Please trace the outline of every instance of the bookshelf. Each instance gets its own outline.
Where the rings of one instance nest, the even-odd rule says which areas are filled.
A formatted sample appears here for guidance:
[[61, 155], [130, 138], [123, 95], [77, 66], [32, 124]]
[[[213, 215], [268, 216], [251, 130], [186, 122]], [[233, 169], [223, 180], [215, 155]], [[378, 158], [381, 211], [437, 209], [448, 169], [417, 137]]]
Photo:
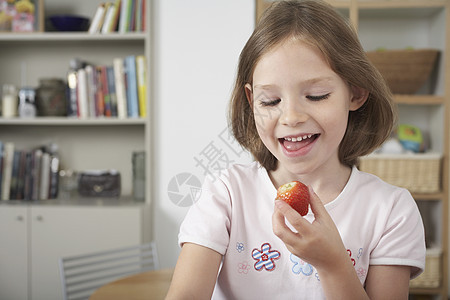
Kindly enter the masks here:
[[[131, 157], [133, 151], [145, 151], [147, 155], [146, 168], [147, 182], [150, 182], [150, 118], [129, 118], [123, 119], [103, 117], [82, 119], [59, 117], [37, 117], [33, 119], [15, 118], [0, 118], [0, 140], [14, 142], [18, 148], [31, 148], [56, 140], [60, 148], [60, 155], [65, 157], [61, 162], [65, 168], [81, 171], [85, 169], [118, 169], [122, 176], [122, 195], [128, 198], [132, 193], [132, 181]], [[147, 86], [150, 91], [150, 37], [148, 32], [138, 32], [98, 34], [89, 34], [85, 32], [37, 32], [35, 33], [0, 33], [0, 46], [2, 50], [0, 62], [4, 71], [0, 71], [0, 84], [11, 83], [17, 87], [24, 86], [38, 87], [40, 78], [66, 78], [69, 67], [69, 61], [73, 58], [79, 58], [95, 65], [112, 65], [114, 57], [124, 58], [129, 55], [145, 55], [147, 59]], [[73, 14], [92, 18], [100, 1], [84, 1], [80, 4], [69, 1], [46, 0], [44, 12], [46, 16], [57, 14]], [[146, 7], [146, 24], [150, 24], [150, 2]], [[147, 116], [150, 116], [151, 98], [147, 92]], [[147, 186], [145, 203], [150, 203], [150, 185]], [[24, 142], [22, 137], [31, 132], [36, 132], [33, 137]], [[70, 151], [74, 144], [80, 151]], [[103, 153], [108, 153], [107, 157], [115, 157], [110, 162]], [[91, 143], [92, 147], [82, 147], [87, 142]], [[78, 143], [74, 143], [74, 138], [78, 139]], [[51, 136], [46, 133], [51, 131]]]
[[[61, 168], [79, 171], [97, 169], [117, 169], [121, 174], [121, 197], [117, 199], [83, 198], [47, 200], [35, 202], [19, 201], [0, 201], [0, 214], [5, 229], [9, 227], [15, 230], [0, 230], [0, 241], [11, 240], [17, 241], [1, 251], [0, 262], [5, 268], [0, 273], [0, 278], [20, 278], [20, 284], [2, 284], [0, 296], [9, 295], [13, 298], [28, 299], [61, 299], [58, 269], [54, 262], [61, 256], [79, 254], [145, 242], [151, 239], [152, 160], [151, 142], [152, 138], [151, 70], [152, 38], [150, 34], [151, 14], [151, 0], [147, 0], [145, 13], [147, 28], [145, 32], [90, 34], [86, 32], [70, 32], [0, 33], [0, 86], [8, 82], [18, 87], [25, 86], [38, 87], [40, 78], [66, 78], [69, 67], [69, 61], [73, 58], [79, 58], [96, 65], [112, 65], [114, 58], [132, 55], [145, 55], [147, 71], [147, 99], [146, 117], [120, 119], [109, 117], [70, 118], [66, 117], [0, 118], [0, 141], [13, 142], [17, 149], [26, 150], [53, 142], [59, 145]], [[45, 16], [56, 14], [74, 14], [92, 18], [97, 7], [102, 1], [41, 0]], [[144, 151], [146, 155], [145, 167], [146, 179], [144, 201], [135, 201], [132, 196], [132, 154], [136, 151]], [[15, 261], [7, 260], [13, 253], [20, 253], [21, 269], [15, 267]], [[16, 230], [20, 230], [20, 236], [15, 236]]]
[[[431, 145], [431, 150], [442, 154], [441, 179], [441, 190], [436, 193], [425, 194], [412, 193], [417, 203], [424, 219], [426, 236], [433, 246], [438, 246], [441, 252], [438, 265], [432, 273], [434, 279], [439, 272], [438, 280], [434, 280], [433, 287], [410, 288], [410, 299], [448, 299], [448, 248], [449, 186], [449, 123], [450, 113], [449, 109], [450, 95], [450, 30], [448, 26], [450, 18], [450, 1], [446, 0], [375, 0], [326, 0], [332, 5], [344, 16], [350, 21], [357, 30], [363, 46], [367, 51], [372, 51], [380, 47], [388, 49], [403, 49], [409, 47], [418, 48], [430, 48], [439, 49], [441, 53], [435, 73], [430, 81], [415, 95], [393, 95], [399, 109], [400, 123], [412, 124], [417, 126], [430, 135]], [[256, 19], [272, 1], [267, 0], [256, 0]]]

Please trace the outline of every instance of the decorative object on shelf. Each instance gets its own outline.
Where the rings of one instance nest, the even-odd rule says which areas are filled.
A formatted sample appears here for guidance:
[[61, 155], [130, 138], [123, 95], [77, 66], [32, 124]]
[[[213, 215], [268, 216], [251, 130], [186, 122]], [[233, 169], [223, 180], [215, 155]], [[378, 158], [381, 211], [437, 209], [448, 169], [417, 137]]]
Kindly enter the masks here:
[[75, 198], [78, 192], [78, 174], [76, 171], [69, 169], [59, 170], [59, 198], [62, 199], [70, 199]]
[[73, 15], [54, 15], [49, 17], [48, 18], [49, 22], [51, 26], [52, 31], [72, 32], [73, 31], [86, 31], [89, 27], [90, 22], [89, 18], [83, 16]]
[[43, 31], [43, 11], [44, 9], [43, 0], [0, 0], [0, 31], [13, 32], [28, 32]]
[[367, 55], [370, 60], [380, 72], [385, 79], [392, 93], [401, 94], [414, 94], [422, 87], [429, 77], [435, 66], [439, 51], [435, 49], [417, 49], [391, 50], [380, 49], [380, 50], [367, 52]]
[[36, 116], [36, 111], [35, 92], [35, 88], [25, 87], [19, 90], [19, 108], [18, 106], [19, 116], [22, 118], [32, 118]]
[[402, 124], [401, 123], [398, 127], [397, 132], [398, 138], [403, 147], [407, 150], [409, 150], [415, 153], [418, 153], [422, 151], [424, 141], [421, 130], [417, 127], [412, 125]]
[[133, 185], [133, 198], [140, 201], [145, 201], [145, 151], [137, 151], [132, 153], [132, 163]]
[[66, 86], [66, 83], [62, 79], [56, 78], [48, 78], [39, 80], [40, 84], [36, 91], [36, 101], [37, 111], [39, 116], [66, 116], [67, 114]]
[[17, 91], [15, 86], [11, 84], [5, 84], [3, 85], [2, 96], [2, 115], [5, 119], [6, 118], [16, 117], [17, 115], [18, 100]]
[[86, 197], [119, 197], [121, 192], [121, 177], [119, 172], [115, 170], [88, 170], [80, 173], [78, 184], [78, 192], [81, 196]]

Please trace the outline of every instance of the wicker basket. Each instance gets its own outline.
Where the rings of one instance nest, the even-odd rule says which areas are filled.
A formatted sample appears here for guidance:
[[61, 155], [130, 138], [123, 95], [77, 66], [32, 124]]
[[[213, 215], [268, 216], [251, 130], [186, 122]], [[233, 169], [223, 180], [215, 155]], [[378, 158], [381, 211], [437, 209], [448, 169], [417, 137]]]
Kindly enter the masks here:
[[412, 50], [393, 50], [371, 51], [366, 53], [369, 59], [381, 73], [390, 88], [392, 93], [401, 94], [414, 94], [419, 90], [429, 77], [435, 65], [439, 52], [439, 50], [429, 49]]
[[372, 154], [361, 158], [359, 168], [362, 171], [373, 174], [379, 177], [383, 180], [394, 185], [406, 188], [411, 192], [420, 193], [432, 193], [440, 191], [441, 159], [441, 155], [437, 153], [425, 153], [423, 154]]
[[441, 276], [441, 255], [442, 251], [438, 248], [431, 248], [426, 250], [426, 263], [424, 272], [420, 275], [410, 281], [410, 288], [436, 288], [440, 286]]

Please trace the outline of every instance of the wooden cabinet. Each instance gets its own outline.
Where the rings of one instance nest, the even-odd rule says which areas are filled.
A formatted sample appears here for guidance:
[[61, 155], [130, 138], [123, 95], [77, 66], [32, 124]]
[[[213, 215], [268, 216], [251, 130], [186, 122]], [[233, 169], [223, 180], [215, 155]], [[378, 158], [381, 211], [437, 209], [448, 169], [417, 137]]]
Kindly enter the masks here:
[[[436, 70], [431, 76], [430, 80], [414, 95], [393, 95], [399, 107], [399, 123], [411, 124], [418, 127], [429, 136], [431, 151], [442, 154], [441, 188], [439, 192], [427, 194], [412, 194], [418, 204], [425, 222], [427, 240], [431, 245], [439, 247], [442, 253], [441, 260], [440, 281], [437, 288], [411, 288], [411, 294], [434, 296], [447, 300], [448, 288], [448, 209], [449, 193], [448, 189], [449, 177], [449, 136], [450, 70], [449, 63], [450, 53], [450, 30], [448, 24], [450, 20], [450, 0], [328, 0], [340, 13], [349, 19], [356, 29], [365, 50], [372, 51], [381, 48], [389, 49], [422, 48], [431, 48], [440, 50], [440, 55]], [[263, 11], [272, 1], [262, 0], [256, 0], [256, 19], [260, 16]]]
[[62, 298], [61, 282], [58, 263], [58, 259], [63, 256], [68, 256], [140, 244], [143, 240], [143, 205], [126, 205], [98, 206], [82, 205], [76, 206], [54, 205], [6, 205], [0, 205], [0, 239], [2, 243], [0, 250], [0, 299], [58, 300]]

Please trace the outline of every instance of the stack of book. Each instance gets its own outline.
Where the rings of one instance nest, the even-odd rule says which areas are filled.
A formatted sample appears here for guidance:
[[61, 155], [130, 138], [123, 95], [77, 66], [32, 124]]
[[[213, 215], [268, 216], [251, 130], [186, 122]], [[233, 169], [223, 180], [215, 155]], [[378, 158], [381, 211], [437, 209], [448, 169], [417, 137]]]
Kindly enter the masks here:
[[1, 200], [5, 201], [12, 200], [27, 200], [32, 201], [54, 199], [58, 197], [59, 157], [51, 148], [46, 147], [42, 147], [31, 150], [22, 150], [16, 149], [15, 144], [11, 142], [4, 142], [0, 141], [0, 190]]
[[117, 32], [121, 33], [145, 31], [146, 23], [145, 25], [146, 0], [117, 0], [114, 2], [102, 2], [97, 8], [93, 16], [88, 32], [93, 34], [96, 33], [106, 33]]
[[147, 95], [146, 80], [147, 76], [146, 63], [146, 59], [144, 55], [130, 55], [123, 58], [115, 58], [111, 65], [78, 64], [78, 67], [72, 69], [68, 76], [69, 95], [68, 96], [69, 106], [68, 116], [81, 118], [98, 117], [116, 117], [121, 119], [128, 118], [141, 118], [146, 117], [147, 105]]

